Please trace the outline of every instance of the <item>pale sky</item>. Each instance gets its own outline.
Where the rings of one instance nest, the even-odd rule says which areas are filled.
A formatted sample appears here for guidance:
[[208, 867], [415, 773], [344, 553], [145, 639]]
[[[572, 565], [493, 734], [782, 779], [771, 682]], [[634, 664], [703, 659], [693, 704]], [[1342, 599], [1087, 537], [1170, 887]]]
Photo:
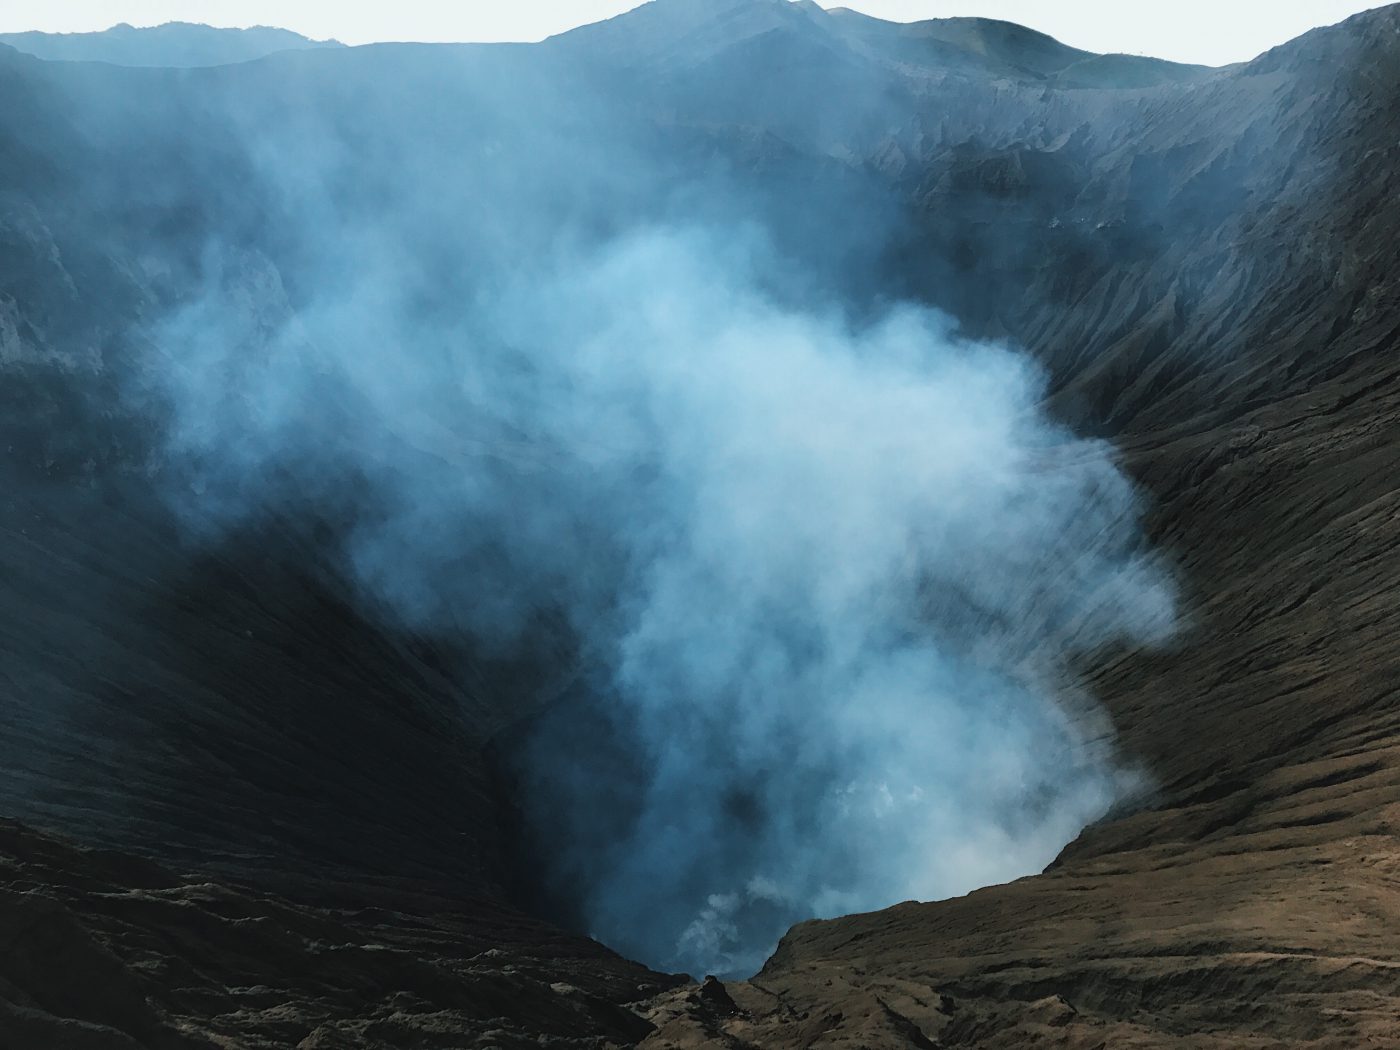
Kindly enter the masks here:
[[[0, 0], [0, 32], [36, 29], [67, 32], [102, 29], [120, 21], [144, 26], [177, 20], [227, 26], [278, 25], [317, 38], [333, 37], [350, 44], [387, 40], [463, 41], [534, 40], [575, 26], [615, 15], [637, 5], [639, 0]], [[999, 0], [821, 0], [827, 6], [848, 6], [880, 17], [902, 21], [961, 15], [1001, 18], [1038, 28], [1071, 45], [1095, 51], [1120, 51], [1216, 65], [1246, 59], [1317, 26], [1333, 23], [1377, 5], [1373, 0]]]

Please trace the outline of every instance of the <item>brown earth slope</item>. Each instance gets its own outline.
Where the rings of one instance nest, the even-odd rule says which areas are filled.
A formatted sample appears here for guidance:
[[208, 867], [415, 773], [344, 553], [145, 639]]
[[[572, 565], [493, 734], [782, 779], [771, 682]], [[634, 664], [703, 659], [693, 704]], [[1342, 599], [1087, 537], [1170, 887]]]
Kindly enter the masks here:
[[[1116, 436], [1152, 500], [1153, 539], [1171, 553], [1185, 582], [1186, 624], [1167, 651], [1108, 654], [1090, 674], [1130, 753], [1141, 758], [1155, 785], [1139, 811], [1088, 829], [1046, 874], [958, 900], [798, 926], [752, 985], [729, 988], [739, 1014], [670, 999], [657, 1017], [668, 1025], [647, 1046], [744, 1045], [793, 1047], [1042, 1046], [1360, 1047], [1400, 1045], [1400, 721], [1395, 672], [1400, 532], [1400, 283], [1397, 279], [1396, 127], [1399, 13], [1392, 7], [1278, 50], [1227, 80], [1161, 105], [1171, 158], [1157, 148], [1165, 127], [1146, 127], [1130, 146], [1137, 166], [1181, 164], [1169, 186], [1189, 185], [1190, 168], [1216, 176], [1216, 214], [1193, 214], [1182, 199], [1165, 203], [1168, 234], [1147, 257], [1074, 275], [1046, 267], [1033, 281], [1078, 283], [1064, 311], [1046, 310], [1043, 299], [1005, 306], [994, 322], [1024, 333], [1057, 369], [1065, 410]], [[1144, 202], [1127, 193], [1091, 219], [1116, 236]], [[1294, 162], [1231, 167], [1230, 152], [1247, 139]], [[1240, 137], [1207, 143], [1223, 123]], [[1257, 174], [1280, 181], [1267, 188], [1248, 183]]]

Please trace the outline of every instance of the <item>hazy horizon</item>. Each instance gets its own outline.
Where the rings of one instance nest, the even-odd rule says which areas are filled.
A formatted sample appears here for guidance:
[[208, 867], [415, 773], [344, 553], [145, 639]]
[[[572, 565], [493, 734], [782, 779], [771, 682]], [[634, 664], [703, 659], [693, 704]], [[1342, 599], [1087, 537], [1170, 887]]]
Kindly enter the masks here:
[[[442, 42], [533, 41], [639, 7], [636, 0], [476, 0], [451, 4], [435, 0], [407, 0], [389, 7], [359, 8], [323, 0], [278, 3], [271, 0], [104, 0], [15, 0], [0, 10], [0, 32], [94, 32], [123, 23], [143, 27], [179, 21], [238, 28], [260, 25], [286, 28], [315, 39], [335, 39], [350, 45], [399, 40]], [[1361, 0], [1241, 0], [1226, 7], [1210, 0], [1180, 0], [1175, 5], [1132, 10], [1110, 0], [1074, 0], [1048, 7], [1036, 0], [824, 0], [823, 6], [851, 8], [878, 17], [905, 22], [944, 17], [971, 16], [1008, 20], [1045, 32], [1070, 45], [1092, 51], [1146, 54], [1177, 61], [1219, 65], [1245, 60], [1316, 27], [1331, 24], [1379, 5]]]

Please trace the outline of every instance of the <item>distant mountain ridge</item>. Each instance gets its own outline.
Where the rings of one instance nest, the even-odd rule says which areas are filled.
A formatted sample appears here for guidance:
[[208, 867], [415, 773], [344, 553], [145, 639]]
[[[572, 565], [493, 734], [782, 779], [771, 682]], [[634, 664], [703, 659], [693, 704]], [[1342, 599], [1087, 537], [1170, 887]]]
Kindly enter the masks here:
[[[611, 50], [623, 65], [670, 67], [678, 58], [695, 65], [742, 40], [777, 35], [802, 40], [804, 52], [825, 61], [842, 62], [852, 59], [927, 75], [960, 74], [990, 75], [1066, 88], [1143, 88], [1213, 76], [1215, 69], [1134, 55], [1101, 55], [1069, 46], [1044, 33], [1008, 22], [978, 17], [939, 18], [909, 23], [887, 21], [846, 8], [825, 9], [808, 0], [653, 0], [619, 17], [559, 34], [553, 42]], [[0, 43], [45, 60], [105, 62], [119, 66], [193, 68], [239, 63], [281, 52], [344, 47], [336, 40], [314, 40], [289, 30], [263, 26], [240, 29], [172, 21], [159, 26], [138, 28], [124, 22], [102, 31], [79, 33], [16, 32], [0, 34]]]
[[856, 61], [878, 70], [923, 77], [953, 74], [997, 77], [1064, 88], [1141, 88], [1205, 79], [1218, 73], [1212, 67], [1183, 64], [1155, 58], [1120, 54], [1102, 55], [1072, 47], [1042, 32], [1008, 22], [978, 17], [939, 18], [909, 23], [888, 21], [845, 8], [826, 9], [811, 0], [653, 0], [624, 15], [558, 35], [551, 42], [609, 53], [622, 65], [660, 68], [671, 74], [677, 61], [694, 69], [746, 40], [768, 48], [779, 40], [788, 40], [787, 55], [802, 54], [823, 64]]
[[946, 63], [950, 57], [961, 56], [964, 65], [1022, 80], [1043, 80], [1059, 87], [1147, 87], [1206, 78], [1217, 72], [1212, 67], [1179, 63], [1151, 57], [1120, 54], [1100, 54], [1069, 46], [1047, 34], [1014, 23], [981, 17], [951, 17], [904, 23], [886, 21], [843, 7], [828, 11], [848, 39], [866, 41], [881, 48], [884, 53], [904, 55], [923, 66]]
[[0, 34], [0, 43], [45, 60], [104, 62], [120, 66], [190, 68], [225, 65], [254, 60], [283, 51], [343, 47], [337, 40], [316, 41], [288, 30], [262, 26], [239, 29], [172, 21], [159, 26], [138, 28], [122, 22], [105, 31], [78, 33], [50, 33], [35, 31]]

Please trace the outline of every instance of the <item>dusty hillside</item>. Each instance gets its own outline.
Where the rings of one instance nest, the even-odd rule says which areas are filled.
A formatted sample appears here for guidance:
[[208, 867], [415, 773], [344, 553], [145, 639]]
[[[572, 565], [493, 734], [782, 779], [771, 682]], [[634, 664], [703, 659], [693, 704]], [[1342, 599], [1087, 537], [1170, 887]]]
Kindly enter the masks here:
[[[1026, 1046], [1395, 1046], [1400, 897], [1398, 724], [1389, 665], [1395, 614], [1397, 411], [1394, 175], [1396, 18], [1393, 8], [1284, 47], [1201, 93], [1159, 104], [1160, 121], [1129, 144], [1133, 168], [1156, 168], [1150, 196], [1120, 189], [1076, 219], [1105, 239], [1129, 235], [1144, 211], [1161, 235], [1141, 257], [1112, 255], [1076, 273], [1050, 266], [1025, 275], [1052, 296], [988, 306], [989, 323], [1023, 326], [1057, 367], [1065, 410], [1117, 437], [1154, 500], [1153, 537], [1171, 551], [1189, 588], [1188, 624], [1167, 652], [1108, 654], [1091, 675], [1127, 746], [1141, 756], [1153, 782], [1138, 811], [1087, 830], [1046, 875], [950, 902], [798, 927], [751, 986], [730, 990], [746, 1011], [741, 1021], [691, 1006], [649, 1045], [686, 1045], [700, 1027], [764, 1046], [920, 1046]], [[1255, 166], [1259, 150], [1294, 160]], [[1192, 179], [1210, 180], [1209, 198], [1191, 193]], [[1231, 122], [1229, 141], [1201, 133]]]
[[[938, 23], [904, 33], [802, 4], [669, 2], [532, 49], [377, 49], [284, 55], [238, 69], [186, 72], [57, 66], [5, 52], [0, 307], [5, 439], [3, 813], [112, 853], [11, 826], [0, 845], [9, 968], [0, 971], [0, 1030], [16, 1047], [601, 1045], [778, 1047], [1399, 1045], [1400, 725], [1390, 691], [1400, 505], [1395, 497], [1400, 217], [1400, 8], [1385, 8], [1218, 73], [1152, 64], [1106, 70], [1078, 52], [995, 23]], [[292, 89], [332, 113], [376, 156], [421, 132], [484, 200], [531, 177], [478, 146], [601, 134], [559, 84], [627, 97], [626, 149], [663, 143], [677, 173], [710, 164], [770, 211], [778, 236], [798, 242], [852, 190], [873, 186], [901, 217], [896, 243], [871, 245], [833, 222], [829, 252], [865, 275], [852, 300], [911, 294], [950, 311], [970, 332], [1027, 345], [1052, 373], [1052, 409], [1077, 430], [1111, 439], [1143, 489], [1150, 542], [1169, 559], [1182, 590], [1182, 626], [1161, 648], [1097, 651], [1079, 666], [1143, 786], [1040, 876], [951, 901], [797, 926], [753, 982], [683, 987], [523, 915], [511, 790], [485, 758], [505, 728], [559, 696], [573, 674], [568, 642], [543, 623], [530, 653], [514, 662], [366, 621], [331, 558], [338, 521], [295, 509], [201, 548], [172, 519], [146, 461], [147, 434], [126, 408], [140, 325], [186, 295], [203, 241], [233, 230], [255, 246], [227, 279], [291, 311], [299, 259], [274, 203], [254, 197], [255, 161], [228, 145], [247, 122], [294, 138], [304, 130], [279, 102]], [[603, 194], [663, 213], [667, 194], [578, 171], [577, 186], [511, 240], [521, 252]], [[498, 114], [521, 104], [548, 108], [554, 122], [517, 131]], [[445, 85], [441, 111], [411, 106], [423, 85]], [[736, 88], [756, 61], [777, 71], [755, 92]], [[811, 100], [840, 93], [857, 103], [824, 117]], [[356, 204], [372, 210], [384, 187], [362, 186]], [[172, 150], [164, 128], [190, 128]]]

